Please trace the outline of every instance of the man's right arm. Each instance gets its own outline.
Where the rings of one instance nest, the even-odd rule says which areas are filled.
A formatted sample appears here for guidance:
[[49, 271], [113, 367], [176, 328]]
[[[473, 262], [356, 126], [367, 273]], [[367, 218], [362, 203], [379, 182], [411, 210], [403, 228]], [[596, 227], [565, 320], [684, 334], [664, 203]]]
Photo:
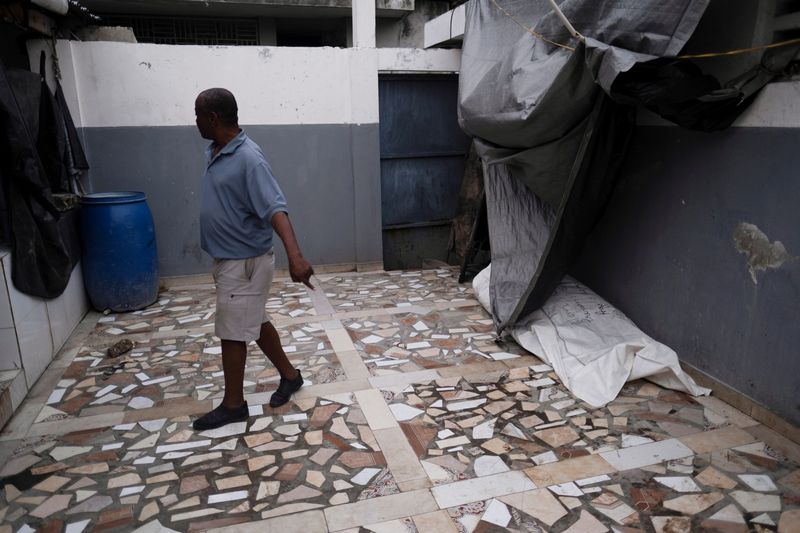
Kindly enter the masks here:
[[303, 256], [301, 252], [290, 221], [286, 212], [280, 211], [271, 216], [271, 225], [283, 242], [289, 262], [289, 267], [291, 279], [296, 282], [301, 282], [313, 290], [314, 288], [310, 281], [310, 277], [314, 274], [312, 266]]

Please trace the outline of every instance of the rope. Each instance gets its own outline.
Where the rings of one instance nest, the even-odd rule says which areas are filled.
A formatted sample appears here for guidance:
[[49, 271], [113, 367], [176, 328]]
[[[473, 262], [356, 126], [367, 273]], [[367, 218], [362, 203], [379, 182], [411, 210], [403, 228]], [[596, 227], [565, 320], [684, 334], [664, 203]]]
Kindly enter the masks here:
[[520, 22], [510, 13], [498, 4], [496, 0], [490, 0], [494, 5], [509, 18], [519, 26], [536, 38], [538, 38], [548, 43], [558, 47], [573, 51], [576, 49], [564, 44], [553, 41], [545, 37], [545, 36], [526, 26]]
[[697, 54], [686, 54], [674, 56], [679, 59], [691, 59], [737, 55], [767, 49], [777, 48], [794, 44], [800, 44], [800, 38], [796, 38], [766, 45], [732, 50], [723, 52], [717, 52]]
[[[731, 50], [727, 51], [695, 54], [684, 54], [676, 56], [667, 56], [677, 59], [697, 59], [738, 55], [755, 52], [761, 50], [777, 48], [794, 44], [800, 44], [800, 38], [796, 38], [765, 45]], [[523, 29], [534, 37], [542, 40], [554, 46], [572, 51], [576, 48], [564, 44], [553, 41], [541, 34], [523, 24], [504, 8], [495, 0], [490, 1], [506, 16]]]

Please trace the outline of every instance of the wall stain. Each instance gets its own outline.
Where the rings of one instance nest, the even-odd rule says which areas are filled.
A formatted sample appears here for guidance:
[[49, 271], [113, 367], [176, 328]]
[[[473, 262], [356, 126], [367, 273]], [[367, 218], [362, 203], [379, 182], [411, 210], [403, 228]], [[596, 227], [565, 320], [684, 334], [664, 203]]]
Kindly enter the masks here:
[[783, 244], [779, 241], [770, 242], [768, 237], [756, 225], [741, 221], [734, 231], [733, 238], [737, 251], [747, 256], [749, 271], [754, 283], [757, 284], [757, 273], [769, 269], [777, 269], [787, 262], [798, 258], [789, 254]]

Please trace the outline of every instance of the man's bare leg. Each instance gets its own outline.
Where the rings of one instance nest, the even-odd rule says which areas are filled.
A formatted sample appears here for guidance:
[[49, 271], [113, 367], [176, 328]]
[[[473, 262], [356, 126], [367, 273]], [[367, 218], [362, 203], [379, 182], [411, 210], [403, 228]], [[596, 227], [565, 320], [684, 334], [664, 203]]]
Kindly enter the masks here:
[[247, 421], [249, 414], [249, 408], [244, 400], [243, 385], [247, 352], [247, 345], [244, 341], [221, 340], [222, 352], [222, 359], [225, 387], [223, 401], [214, 409], [193, 421], [193, 429], [200, 431], [214, 429], [235, 422]]
[[229, 408], [237, 408], [244, 404], [243, 383], [246, 363], [247, 349], [247, 345], [244, 341], [221, 340], [222, 352], [222, 359], [224, 375], [224, 397], [221, 404]]
[[290, 380], [297, 379], [300, 372], [296, 370], [288, 359], [282, 347], [279, 334], [274, 327], [271, 322], [265, 322], [261, 324], [260, 337], [256, 342], [260, 348], [276, 368], [282, 378]]
[[270, 406], [276, 408], [281, 406], [288, 402], [293, 394], [303, 386], [303, 379], [299, 371], [295, 369], [286, 356], [281, 344], [279, 335], [272, 324], [269, 322], [263, 322], [261, 328], [260, 337], [257, 341], [258, 345], [277, 369], [281, 377], [279, 386], [270, 399]]

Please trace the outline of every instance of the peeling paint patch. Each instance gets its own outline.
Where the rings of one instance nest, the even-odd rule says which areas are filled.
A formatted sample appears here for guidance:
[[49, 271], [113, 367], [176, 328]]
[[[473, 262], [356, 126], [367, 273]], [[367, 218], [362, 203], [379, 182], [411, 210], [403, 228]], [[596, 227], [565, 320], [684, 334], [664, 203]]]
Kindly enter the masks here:
[[777, 269], [786, 262], [796, 258], [788, 253], [784, 245], [779, 241], [770, 242], [768, 237], [756, 225], [745, 222], [741, 222], [734, 231], [733, 239], [739, 253], [746, 254], [750, 273], [754, 283], [757, 283], [757, 271], [765, 271], [769, 268]]

